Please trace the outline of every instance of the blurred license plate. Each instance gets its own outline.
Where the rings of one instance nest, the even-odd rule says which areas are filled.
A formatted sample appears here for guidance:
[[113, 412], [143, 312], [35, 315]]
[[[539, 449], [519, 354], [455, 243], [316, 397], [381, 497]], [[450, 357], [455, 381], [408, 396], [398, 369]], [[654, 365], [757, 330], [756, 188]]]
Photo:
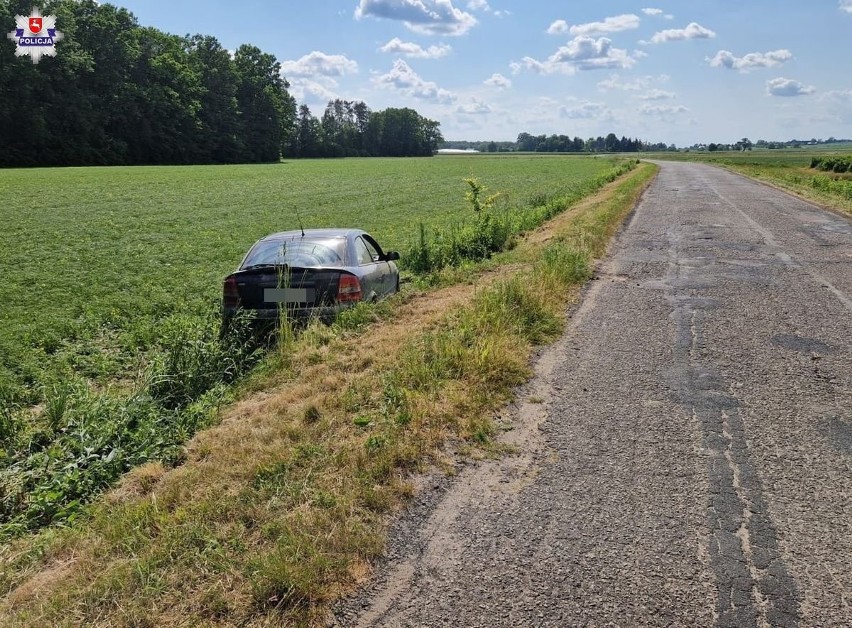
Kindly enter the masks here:
[[286, 288], [268, 288], [264, 290], [264, 301], [268, 303], [306, 303], [308, 299], [307, 289]]

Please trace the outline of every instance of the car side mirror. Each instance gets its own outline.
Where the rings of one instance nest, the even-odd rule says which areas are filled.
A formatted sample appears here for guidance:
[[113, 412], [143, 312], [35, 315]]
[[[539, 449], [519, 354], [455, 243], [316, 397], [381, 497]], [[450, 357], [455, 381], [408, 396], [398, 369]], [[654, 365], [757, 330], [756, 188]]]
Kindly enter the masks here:
[[386, 261], [395, 261], [400, 259], [400, 255], [398, 252], [394, 251], [390, 251], [385, 254], [384, 259]]

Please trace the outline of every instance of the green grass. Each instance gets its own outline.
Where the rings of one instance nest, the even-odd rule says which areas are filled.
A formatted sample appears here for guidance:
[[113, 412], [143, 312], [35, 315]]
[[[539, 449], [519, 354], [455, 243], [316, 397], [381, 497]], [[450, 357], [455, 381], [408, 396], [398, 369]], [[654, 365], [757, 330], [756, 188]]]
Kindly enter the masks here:
[[[255, 239], [272, 231], [297, 228], [297, 211], [305, 226], [361, 226], [375, 234], [387, 249], [411, 249], [423, 223], [433, 233], [463, 233], [482, 241], [466, 199], [464, 177], [475, 176], [502, 196], [493, 225], [502, 225], [500, 242], [488, 231], [485, 253], [500, 250], [510, 235], [536, 225], [616, 177], [633, 163], [553, 156], [387, 160], [301, 161], [265, 166], [58, 169], [2, 172], [2, 187], [9, 195], [38, 179], [39, 191], [2, 212], [9, 228], [0, 235], [0, 263], [11, 271], [0, 288], [3, 307], [0, 325], [0, 536], [15, 535], [57, 521], [73, 521], [91, 498], [127, 470], [152, 459], [171, 466], [182, 461], [183, 445], [194, 433], [215, 421], [218, 407], [230, 397], [229, 385], [259, 361], [261, 353], [247, 335], [230, 334], [222, 344], [218, 338], [218, 303], [221, 281]], [[359, 310], [339, 322], [355, 329], [367, 319]], [[293, 334], [282, 337], [285, 355]]]
[[468, 218], [462, 177], [477, 176], [492, 190], [507, 192], [503, 203], [509, 207], [564, 194], [578, 184], [611, 168], [610, 161], [557, 157], [530, 156], [513, 158], [483, 156], [396, 160], [292, 161], [277, 165], [13, 170], [0, 172], [0, 193], [9, 200], [0, 211], [4, 228], [0, 232], [0, 267], [6, 269], [0, 292], [0, 401], [39, 402], [46, 369], [71, 370], [102, 383], [133, 374], [139, 354], [157, 344], [159, 323], [173, 314], [200, 314], [219, 298], [221, 281], [255, 240], [270, 232], [297, 228], [297, 211], [306, 227], [361, 226], [374, 234], [386, 249], [405, 249], [416, 239], [418, 222], [445, 228]]

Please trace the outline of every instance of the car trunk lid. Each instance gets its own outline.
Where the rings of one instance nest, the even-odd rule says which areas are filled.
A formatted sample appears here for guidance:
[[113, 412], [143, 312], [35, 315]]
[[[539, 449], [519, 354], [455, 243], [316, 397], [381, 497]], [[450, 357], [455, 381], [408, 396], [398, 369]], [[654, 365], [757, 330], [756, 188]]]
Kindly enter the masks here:
[[238, 291], [240, 306], [250, 309], [269, 309], [281, 306], [296, 308], [317, 307], [333, 305], [337, 296], [341, 271], [337, 269], [305, 268], [282, 266], [264, 266], [239, 271], [231, 275]]

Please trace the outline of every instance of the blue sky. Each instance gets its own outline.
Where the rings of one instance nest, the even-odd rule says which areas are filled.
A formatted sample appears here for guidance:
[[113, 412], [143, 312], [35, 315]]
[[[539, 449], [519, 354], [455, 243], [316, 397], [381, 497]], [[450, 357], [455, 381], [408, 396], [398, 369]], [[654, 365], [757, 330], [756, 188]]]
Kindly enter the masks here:
[[312, 0], [308, 1], [124, 0], [115, 3], [130, 9], [143, 23], [177, 34], [196, 33], [214, 34], [229, 50], [249, 42], [277, 56], [296, 99], [319, 117], [329, 99], [363, 100], [373, 109], [408, 106], [439, 122], [446, 140], [514, 140], [520, 132], [588, 137], [612, 133], [684, 146], [699, 142], [734, 142], [740, 138], [779, 140], [852, 136], [852, 0], [710, 0], [633, 2], [625, 0]]

